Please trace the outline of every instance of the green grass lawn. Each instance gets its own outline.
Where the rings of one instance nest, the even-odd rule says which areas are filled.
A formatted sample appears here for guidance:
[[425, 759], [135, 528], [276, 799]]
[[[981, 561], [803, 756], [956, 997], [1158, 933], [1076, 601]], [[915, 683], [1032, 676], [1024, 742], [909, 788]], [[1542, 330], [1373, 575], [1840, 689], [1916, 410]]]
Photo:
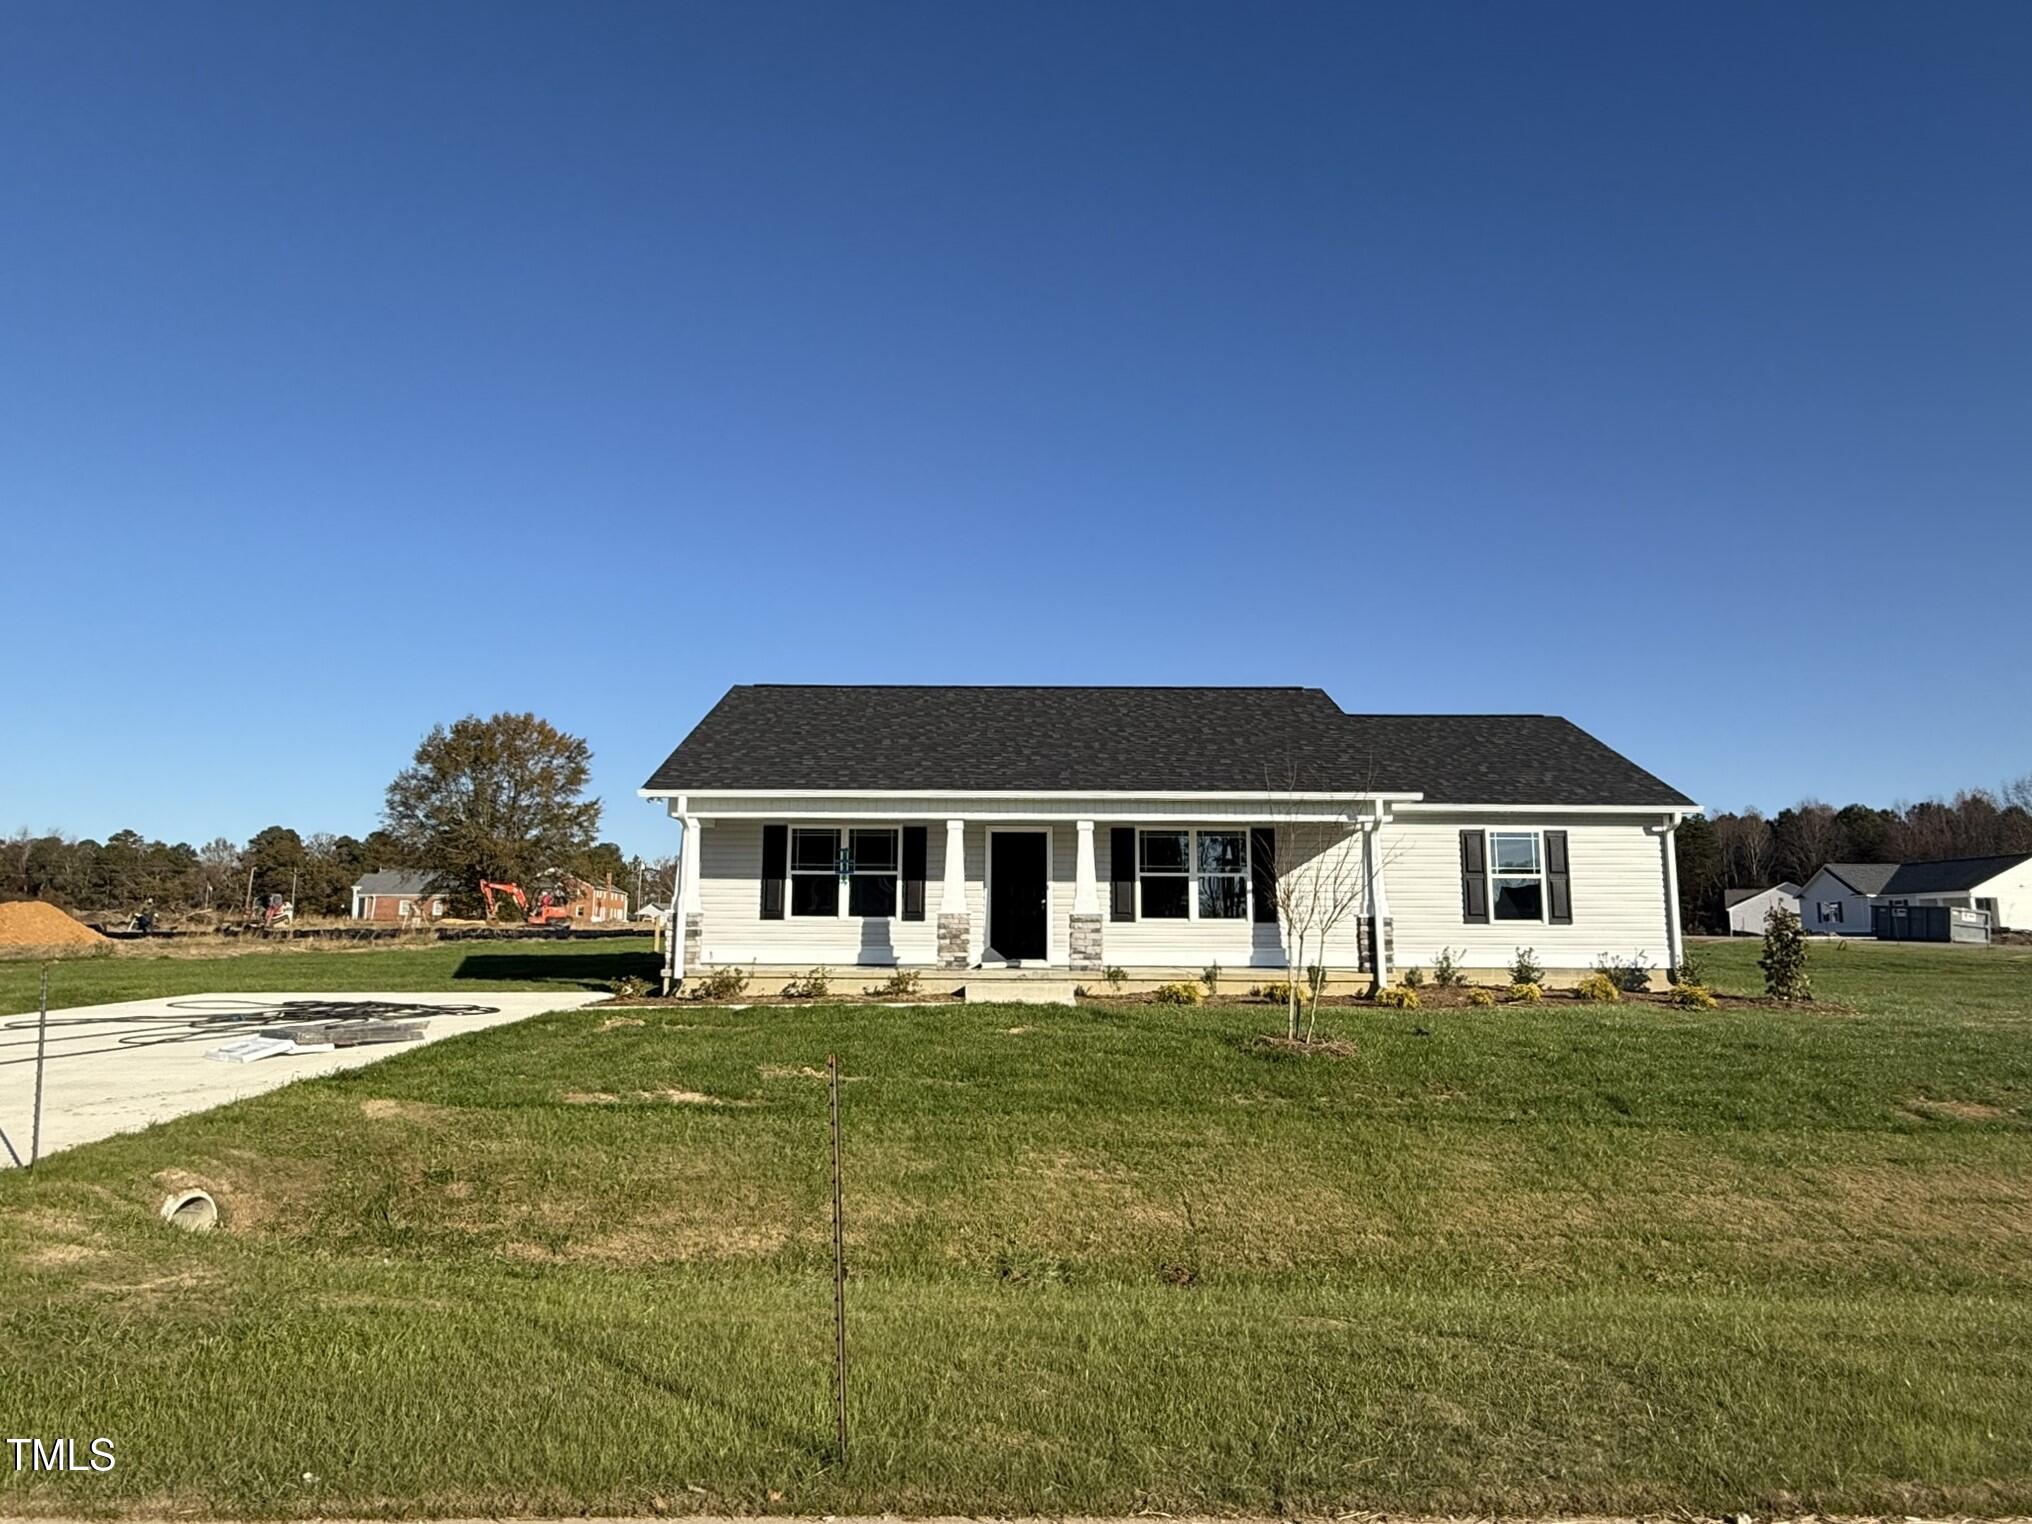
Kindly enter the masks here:
[[[232, 1515], [573, 1512], [1657, 1511], [2026, 1512], [2032, 1491], [2032, 954], [1868, 946], [1814, 952], [1821, 991], [1853, 1010], [1708, 1012], [1570, 1003], [1441, 1012], [1333, 1011], [1355, 1057], [1294, 1059], [1250, 1046], [1281, 1014], [1261, 1008], [590, 1009], [492, 1030], [50, 1158], [34, 1176], [0, 1175], [0, 1423], [10, 1435], [110, 1436], [120, 1464], [109, 1476], [0, 1476], [0, 1512], [187, 1510]], [[830, 1296], [822, 1064], [832, 1050], [845, 1064], [854, 1445], [849, 1465], [830, 1454]], [[166, 1184], [194, 1177], [221, 1192], [226, 1231], [180, 1235], [151, 1217]], [[1717, 987], [1754, 987], [1754, 945], [1700, 947]]]
[[[284, 942], [223, 956], [144, 955], [130, 951], [50, 962], [52, 1008], [173, 995], [218, 992], [299, 991], [309, 993], [356, 991], [451, 991], [483, 983], [505, 990], [602, 988], [622, 973], [655, 980], [662, 964], [648, 937], [593, 940], [462, 942], [390, 947], [340, 947]], [[0, 1016], [36, 1010], [40, 962], [18, 958], [0, 960]]]

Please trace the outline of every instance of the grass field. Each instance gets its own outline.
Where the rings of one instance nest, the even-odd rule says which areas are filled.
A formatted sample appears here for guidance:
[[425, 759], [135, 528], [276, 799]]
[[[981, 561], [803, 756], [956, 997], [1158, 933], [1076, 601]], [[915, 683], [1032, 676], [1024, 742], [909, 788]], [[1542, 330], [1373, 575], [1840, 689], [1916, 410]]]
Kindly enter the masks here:
[[[1816, 950], [1819, 986], [1852, 1011], [1698, 1013], [1571, 1003], [1453, 1012], [1334, 1011], [1355, 1057], [1299, 1060], [1250, 1046], [1279, 1016], [1262, 1008], [592, 1009], [494, 1030], [51, 1158], [32, 1178], [0, 1175], [0, 1422], [8, 1434], [113, 1438], [120, 1464], [109, 1476], [0, 1476], [4, 1511], [183, 1510], [237, 1515], [572, 1512], [1674, 1511], [2026, 1512], [2032, 1489], [2032, 954], [1862, 946]], [[831, 1456], [823, 1060], [831, 1049], [845, 1065], [854, 1441], [850, 1465]], [[195, 1238], [151, 1220], [164, 1185], [188, 1177], [220, 1189], [229, 1229]], [[1754, 989], [1753, 946], [1701, 948], [1719, 988]]]
[[[602, 987], [622, 973], [654, 980], [661, 966], [647, 936], [639, 939], [428, 943], [396, 947], [339, 947], [283, 942], [217, 956], [145, 955], [128, 945], [113, 953], [50, 962], [52, 1008], [194, 993], [292, 990], [310, 993], [376, 990], [415, 992], [461, 989], [484, 983], [503, 990]], [[36, 1010], [41, 961], [0, 958], [0, 1016]]]

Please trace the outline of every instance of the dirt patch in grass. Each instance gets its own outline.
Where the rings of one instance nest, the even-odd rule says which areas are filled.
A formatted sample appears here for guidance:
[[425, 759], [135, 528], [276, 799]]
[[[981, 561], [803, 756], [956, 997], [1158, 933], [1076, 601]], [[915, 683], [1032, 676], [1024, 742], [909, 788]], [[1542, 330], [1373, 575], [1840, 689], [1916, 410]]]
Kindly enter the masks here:
[[440, 1122], [460, 1115], [459, 1109], [420, 1101], [376, 1097], [362, 1100], [359, 1108], [363, 1116], [376, 1120], [400, 1120], [422, 1122]]
[[1317, 1036], [1309, 1040], [1285, 1036], [1259, 1035], [1252, 1039], [1249, 1045], [1254, 1050], [1280, 1053], [1306, 1057], [1349, 1058], [1359, 1055], [1359, 1046], [1348, 1039]]
[[649, 1102], [716, 1107], [755, 1104], [747, 1101], [735, 1101], [683, 1088], [666, 1088], [653, 1091], [637, 1091], [625, 1095], [608, 1092], [566, 1092], [560, 1098], [570, 1104], [595, 1105], [623, 1105]]
[[2007, 1108], [1987, 1103], [1955, 1099], [1941, 1099], [1920, 1096], [1910, 1098], [1903, 1103], [1903, 1110], [1930, 1120], [1948, 1120], [1978, 1122], [2015, 1119], [2015, 1113]]
[[624, 1027], [641, 1027], [645, 1025], [644, 1019], [639, 1017], [612, 1016], [604, 1020], [595, 1028], [595, 1032], [605, 1032]]

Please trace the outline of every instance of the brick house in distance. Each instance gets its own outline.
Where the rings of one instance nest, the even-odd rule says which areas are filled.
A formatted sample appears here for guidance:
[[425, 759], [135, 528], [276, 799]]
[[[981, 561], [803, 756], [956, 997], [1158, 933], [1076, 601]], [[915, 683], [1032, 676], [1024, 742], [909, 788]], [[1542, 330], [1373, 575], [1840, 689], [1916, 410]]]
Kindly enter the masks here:
[[448, 906], [447, 898], [432, 874], [424, 871], [398, 869], [369, 872], [352, 886], [351, 919], [381, 922], [401, 922], [416, 919], [435, 920], [445, 916]]

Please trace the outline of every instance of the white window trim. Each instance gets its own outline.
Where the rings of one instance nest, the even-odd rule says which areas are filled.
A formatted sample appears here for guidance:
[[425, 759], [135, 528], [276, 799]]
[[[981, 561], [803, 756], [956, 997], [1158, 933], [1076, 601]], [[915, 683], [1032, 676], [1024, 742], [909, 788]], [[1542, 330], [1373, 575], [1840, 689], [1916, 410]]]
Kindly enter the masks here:
[[[901, 827], [893, 826], [790, 825], [786, 846], [786, 865], [784, 885], [785, 918], [810, 921], [837, 920], [889, 921], [901, 919], [903, 887]], [[851, 855], [853, 838], [857, 834], [885, 834], [893, 838], [895, 866], [891, 869], [871, 870], [865, 876], [894, 878], [896, 882], [896, 910], [887, 916], [855, 916], [850, 913], [852, 878], [863, 875], [863, 870], [851, 866], [845, 878], [838, 874], [838, 857], [843, 846]], [[831, 915], [800, 913], [794, 909], [793, 880], [800, 877], [813, 878], [828, 876], [817, 869], [797, 869], [796, 838], [802, 834], [830, 834], [835, 839], [830, 874], [839, 885], [836, 909]]]
[[[1549, 876], [1547, 868], [1543, 829], [1490, 828], [1485, 831], [1485, 861], [1488, 884], [1488, 902], [1489, 922], [1492, 926], [1499, 922], [1516, 925], [1548, 925], [1550, 909]], [[1499, 916], [1497, 912], [1499, 881], [1526, 881], [1534, 878], [1540, 889], [1538, 914], [1536, 918]], [[1534, 840], [1537, 867], [1534, 873], [1505, 872], [1498, 870], [1494, 840], [1498, 836], [1528, 836]]]
[[[838, 883], [838, 855], [843, 836], [842, 828], [835, 826], [792, 826], [786, 842], [786, 877], [784, 889], [786, 919], [819, 920], [845, 918], [847, 895], [843, 886], [838, 892], [835, 911], [830, 914], [798, 913], [795, 908], [794, 882], [799, 878], [831, 877]], [[830, 864], [825, 871], [797, 868], [797, 838], [801, 835], [832, 835], [834, 843]]]
[[[1253, 859], [1253, 830], [1246, 826], [1227, 825], [1207, 827], [1137, 827], [1134, 866], [1136, 920], [1162, 924], [1184, 919], [1192, 924], [1204, 920], [1220, 925], [1253, 924], [1255, 916]], [[1156, 870], [1149, 876], [1164, 879], [1184, 879], [1188, 886], [1187, 917], [1149, 917], [1144, 910], [1141, 842], [1146, 835], [1176, 835], [1182, 833], [1188, 835], [1186, 867], [1183, 871]], [[1238, 874], [1202, 874], [1199, 868], [1198, 839], [1201, 834], [1241, 835], [1243, 846], [1242, 865]], [[1241, 917], [1203, 917], [1200, 913], [1200, 878], [1225, 878], [1237, 876], [1243, 880], [1244, 906]]]
[[[841, 895], [841, 917], [847, 919], [874, 920], [901, 920], [903, 885], [901, 827], [855, 826], [844, 832], [851, 867]], [[850, 914], [852, 878], [863, 877], [888, 877], [895, 882], [893, 901], [895, 908], [887, 916], [865, 916], [855, 917]], [[893, 844], [892, 868], [865, 870], [856, 865], [853, 856], [853, 840], [856, 835], [878, 835], [890, 836]]]

